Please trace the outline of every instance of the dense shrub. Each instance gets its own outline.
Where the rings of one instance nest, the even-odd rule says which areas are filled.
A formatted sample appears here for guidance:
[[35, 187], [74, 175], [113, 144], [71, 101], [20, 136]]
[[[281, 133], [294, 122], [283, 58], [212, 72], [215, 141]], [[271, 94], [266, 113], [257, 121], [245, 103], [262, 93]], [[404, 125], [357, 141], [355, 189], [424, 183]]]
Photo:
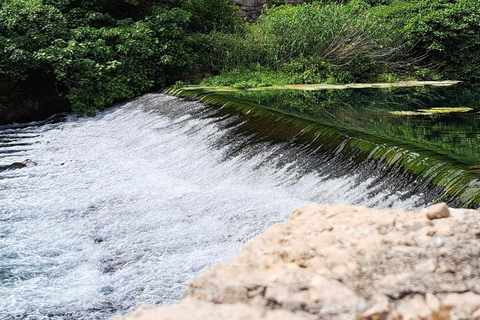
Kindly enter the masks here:
[[209, 66], [212, 73], [246, 68], [253, 63], [270, 70], [296, 76], [290, 78], [304, 83], [325, 82], [394, 81], [399, 78], [440, 79], [451, 79], [478, 82], [480, 75], [480, 0], [355, 0], [345, 1], [323, 0], [299, 6], [279, 6], [286, 1], [266, 1], [272, 8], [265, 11], [260, 19], [241, 33], [227, 35], [212, 34], [202, 39], [202, 48], [204, 65]]
[[[178, 79], [195, 67], [195, 56], [188, 35], [194, 32], [209, 32], [213, 30], [231, 31], [236, 23], [235, 8], [225, 0], [166, 0], [162, 1], [138, 0], [86, 0], [5, 0], [0, 3], [0, 43], [5, 44], [0, 49], [0, 84], [11, 92], [10, 96], [21, 95], [50, 94], [64, 95], [69, 99], [74, 110], [80, 114], [94, 114], [96, 109], [102, 109], [117, 101], [134, 97], [139, 94]], [[2, 101], [9, 97], [2, 96]]]
[[[141, 93], [199, 72], [224, 73], [226, 78], [210, 81], [232, 85], [236, 77], [240, 83], [239, 87], [291, 83], [383, 81], [394, 81], [400, 77], [448, 78], [478, 82], [480, 75], [480, 0], [324, 0], [297, 6], [283, 6], [284, 1], [270, 0], [262, 17], [252, 25], [245, 25], [237, 15], [237, 9], [226, 0], [3, 0], [0, 4], [0, 103], [17, 96], [53, 95], [66, 96], [79, 114], [92, 114], [116, 101], [131, 98]], [[423, 57], [422, 64], [428, 68], [415, 67], [418, 57]]]
[[385, 21], [395, 21], [399, 28], [402, 28], [405, 34], [416, 46], [417, 51], [426, 56], [423, 64], [428, 64], [438, 70], [437, 74], [447, 78], [476, 82], [480, 81], [480, 70], [478, 66], [480, 62], [480, 1], [476, 0], [392, 0], [389, 6], [378, 7], [374, 9], [380, 14], [384, 15]]
[[446, 76], [455, 79], [459, 79], [478, 82], [480, 79], [480, 70], [478, 66], [480, 65], [480, 2], [475, 0], [459, 0], [454, 2], [441, 1], [429, 2], [423, 1], [418, 15], [409, 20], [407, 29], [413, 40], [418, 41], [419, 45], [426, 50], [432, 63], [439, 65]]
[[407, 53], [407, 46], [400, 33], [396, 32], [393, 25], [388, 24], [380, 25], [376, 16], [368, 11], [369, 7], [364, 1], [351, 1], [348, 5], [326, 4], [318, 2], [296, 6], [281, 6], [270, 9], [254, 24], [248, 27], [246, 32], [227, 35], [212, 34], [204, 39], [207, 65], [211, 65], [214, 70], [226, 71], [246, 67], [253, 63], [275, 71], [284, 72], [288, 74], [298, 74], [297, 80], [305, 83], [326, 81], [337, 82], [365, 81], [374, 79], [378, 74], [405, 71], [410, 63], [410, 58]]
[[257, 64], [258, 65], [250, 65], [249, 68], [239, 68], [223, 73], [221, 77], [214, 77], [206, 78], [203, 83], [210, 86], [232, 86], [238, 88], [242, 88], [263, 87], [275, 85], [284, 85], [299, 82], [299, 75], [295, 73], [275, 72], [269, 69], [264, 68]]
[[239, 8], [229, 4], [229, 0], [183, 0], [181, 6], [185, 10], [191, 13], [191, 17], [190, 30], [194, 32], [207, 33], [214, 31], [220, 31], [229, 33], [234, 31], [242, 22], [238, 15]]

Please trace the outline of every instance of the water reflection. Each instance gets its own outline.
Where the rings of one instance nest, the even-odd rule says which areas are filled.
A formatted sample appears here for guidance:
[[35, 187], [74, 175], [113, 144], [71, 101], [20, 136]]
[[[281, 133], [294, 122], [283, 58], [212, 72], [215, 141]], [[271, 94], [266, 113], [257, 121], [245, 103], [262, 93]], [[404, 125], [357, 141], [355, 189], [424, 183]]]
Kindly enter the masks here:
[[263, 127], [261, 137], [265, 139], [297, 139], [316, 142], [308, 144], [310, 148], [321, 148], [323, 152], [334, 156], [341, 155], [348, 161], [364, 166], [373, 161], [380, 161], [379, 165], [395, 172], [394, 178], [404, 181], [401, 171], [414, 175], [406, 181], [421, 181], [420, 186], [429, 185], [433, 188], [441, 187], [443, 195], [436, 201], [448, 201], [451, 205], [477, 207], [480, 203], [480, 90], [458, 86], [453, 87], [422, 87], [377, 89], [354, 89], [309, 91], [277, 89], [228, 91], [191, 88], [169, 91], [184, 97], [196, 97], [209, 104], [250, 115], [249, 122], [253, 118], [261, 118], [259, 127]]
[[[310, 92], [295, 90], [240, 91], [231, 94], [236, 98], [275, 108], [307, 117], [321, 123], [327, 124], [340, 128], [352, 129], [402, 143], [407, 143], [443, 154], [454, 159], [460, 164], [476, 165], [480, 164], [480, 91], [458, 87], [421, 87], [417, 88], [368, 89], [327, 90]], [[397, 114], [396, 111], [415, 111], [439, 107], [444, 108], [456, 108], [461, 107], [471, 109], [466, 112], [454, 112], [415, 114]]]

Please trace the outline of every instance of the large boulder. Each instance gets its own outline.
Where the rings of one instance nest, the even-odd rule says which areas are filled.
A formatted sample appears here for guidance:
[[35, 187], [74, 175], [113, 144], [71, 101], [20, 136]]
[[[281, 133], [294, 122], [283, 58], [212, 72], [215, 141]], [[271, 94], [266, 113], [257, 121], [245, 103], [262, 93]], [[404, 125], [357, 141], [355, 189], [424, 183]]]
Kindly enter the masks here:
[[[474, 210], [452, 209], [443, 204], [420, 211], [410, 212], [402, 210], [378, 210], [355, 206], [313, 205], [294, 210], [287, 222], [273, 226], [247, 244], [238, 255], [214, 268], [206, 270], [192, 281], [179, 305], [153, 309], [143, 309], [141, 314], [132, 314], [116, 319], [169, 319], [170, 310], [190, 312], [193, 304], [211, 315], [207, 319], [244, 319], [241, 317], [256, 319], [298, 319], [388, 319], [448, 319], [448, 314], [455, 319], [480, 319], [480, 213]], [[193, 315], [190, 319], [204, 319]], [[227, 318], [223, 312], [232, 312]]]

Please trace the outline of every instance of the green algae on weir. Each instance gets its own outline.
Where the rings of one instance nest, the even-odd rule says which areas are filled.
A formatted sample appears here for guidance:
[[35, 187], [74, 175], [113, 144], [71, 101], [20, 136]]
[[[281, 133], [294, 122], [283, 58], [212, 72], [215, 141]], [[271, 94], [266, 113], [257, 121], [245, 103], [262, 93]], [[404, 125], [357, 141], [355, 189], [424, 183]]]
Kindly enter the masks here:
[[467, 112], [475, 110], [473, 108], [461, 107], [445, 107], [443, 108], [418, 109], [417, 111], [390, 111], [389, 113], [394, 115], [405, 116], [426, 115], [439, 114], [443, 113], [444, 114], [448, 113]]
[[[384, 89], [391, 88], [419, 87], [426, 86], [435, 86], [440, 87], [451, 86], [460, 83], [460, 81], [447, 80], [445, 81], [403, 81], [392, 83], [363, 83], [341, 84], [308, 84], [276, 85], [265, 87], [259, 87], [244, 89], [246, 90], [253, 91], [270, 90], [274, 89], [285, 90], [283, 89], [310, 91], [326, 90], [335, 89], [333, 90], [352, 89], [375, 88], [380, 88]], [[195, 85], [193, 86], [183, 86], [180, 88], [187, 90], [213, 90], [217, 92], [222, 91], [238, 91], [238, 89], [225, 86], [223, 87], [217, 87], [209, 86]]]
[[[379, 161], [392, 170], [399, 170], [416, 177], [415, 181], [423, 180], [422, 184], [435, 188], [441, 188], [443, 194], [435, 201], [446, 201], [457, 206], [476, 207], [480, 204], [480, 117], [478, 113], [480, 106], [480, 96], [475, 91], [466, 98], [450, 98], [451, 102], [441, 100], [442, 94], [449, 95], [447, 91], [443, 92], [431, 91], [420, 86], [410, 89], [403, 87], [384, 89], [367, 88], [344, 90], [322, 90], [318, 92], [286, 89], [254, 90], [214, 90], [199, 87], [167, 88], [165, 92], [181, 97], [198, 99], [212, 106], [225, 108], [235, 113], [248, 114], [250, 118], [276, 119], [271, 124], [279, 127], [275, 134], [269, 133], [271, 139], [294, 139], [305, 142], [311, 140], [311, 148], [320, 148], [324, 152], [331, 152], [348, 157], [357, 162], [370, 161]], [[467, 105], [461, 114], [453, 113], [429, 113], [419, 118], [413, 117], [400, 117], [405, 120], [398, 121], [398, 116], [390, 115], [391, 109], [398, 110], [402, 107], [410, 110], [440, 108], [450, 108], [449, 102], [455, 105]], [[455, 134], [449, 134], [457, 129]]]

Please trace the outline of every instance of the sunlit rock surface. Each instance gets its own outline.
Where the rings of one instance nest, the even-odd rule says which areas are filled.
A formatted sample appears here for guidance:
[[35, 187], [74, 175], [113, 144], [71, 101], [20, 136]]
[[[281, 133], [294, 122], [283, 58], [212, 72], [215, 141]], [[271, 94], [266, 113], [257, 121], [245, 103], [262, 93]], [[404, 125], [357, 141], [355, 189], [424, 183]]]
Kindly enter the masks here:
[[383, 319], [411, 319], [449, 313], [452, 319], [480, 319], [480, 215], [478, 211], [448, 208], [444, 205], [435, 205], [422, 211], [386, 210], [369, 209], [357, 206], [336, 205], [314, 205], [300, 208], [292, 212], [288, 221], [271, 227], [246, 245], [238, 255], [214, 268], [205, 271], [191, 282], [182, 301], [177, 305], [158, 308], [145, 307], [119, 319], [348, 319], [379, 317]]

